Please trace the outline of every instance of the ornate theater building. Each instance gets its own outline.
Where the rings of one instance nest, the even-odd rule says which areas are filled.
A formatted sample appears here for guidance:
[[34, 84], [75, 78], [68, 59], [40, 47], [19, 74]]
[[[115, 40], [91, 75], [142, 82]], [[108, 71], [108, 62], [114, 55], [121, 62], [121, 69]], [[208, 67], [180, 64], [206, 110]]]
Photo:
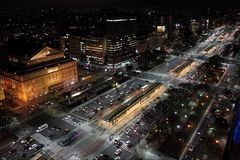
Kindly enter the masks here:
[[[4, 65], [1, 66], [1, 79], [6, 98], [7, 97], [10, 98], [15, 102], [19, 104], [23, 104], [32, 100], [43, 96], [50, 92], [61, 88], [68, 87], [76, 83], [78, 79], [77, 65], [75, 61], [67, 57], [64, 52], [48, 47], [41, 47], [40, 48], [36, 47], [32, 50], [36, 50], [32, 52], [20, 53], [21, 51], [20, 49], [18, 53], [13, 53], [5, 54], [5, 60]], [[14, 51], [18, 51], [16, 48]]]

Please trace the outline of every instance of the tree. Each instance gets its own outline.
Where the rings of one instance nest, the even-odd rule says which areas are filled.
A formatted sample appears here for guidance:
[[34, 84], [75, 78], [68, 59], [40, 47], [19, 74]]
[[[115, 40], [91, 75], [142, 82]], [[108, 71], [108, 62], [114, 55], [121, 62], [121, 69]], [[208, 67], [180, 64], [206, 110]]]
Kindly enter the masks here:
[[7, 129], [12, 121], [12, 119], [9, 113], [6, 109], [0, 109], [0, 130], [4, 130]]
[[126, 71], [128, 72], [132, 72], [133, 68], [132, 64], [126, 64]]
[[240, 76], [240, 64], [236, 65], [236, 74], [239, 78]]
[[220, 68], [222, 66], [223, 58], [222, 59], [219, 55], [215, 55], [211, 57], [208, 59], [208, 61], [210, 66], [216, 68]]

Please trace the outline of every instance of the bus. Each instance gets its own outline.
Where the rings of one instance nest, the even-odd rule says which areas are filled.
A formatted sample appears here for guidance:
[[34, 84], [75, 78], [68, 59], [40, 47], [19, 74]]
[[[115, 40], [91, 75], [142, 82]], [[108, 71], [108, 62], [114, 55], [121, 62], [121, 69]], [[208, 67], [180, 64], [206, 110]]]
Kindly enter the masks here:
[[141, 91], [144, 91], [150, 86], [148, 85], [148, 84], [141, 87]]
[[62, 137], [61, 143], [64, 147], [65, 146], [67, 145], [71, 142], [77, 138], [77, 131], [74, 131], [68, 134], [63, 138]]
[[38, 127], [39, 128], [35, 131], [39, 133], [40, 132], [46, 129], [47, 127], [48, 129], [48, 124], [46, 123], [42, 125]]

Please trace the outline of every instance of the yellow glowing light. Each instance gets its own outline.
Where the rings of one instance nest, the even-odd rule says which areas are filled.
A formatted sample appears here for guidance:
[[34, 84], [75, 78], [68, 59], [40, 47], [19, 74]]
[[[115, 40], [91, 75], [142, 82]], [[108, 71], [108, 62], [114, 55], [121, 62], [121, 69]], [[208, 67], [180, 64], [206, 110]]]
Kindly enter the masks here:
[[157, 32], [161, 33], [165, 32], [165, 26], [157, 26]]
[[54, 68], [50, 69], [49, 68], [48, 73], [52, 73], [53, 72], [58, 71], [58, 67]]

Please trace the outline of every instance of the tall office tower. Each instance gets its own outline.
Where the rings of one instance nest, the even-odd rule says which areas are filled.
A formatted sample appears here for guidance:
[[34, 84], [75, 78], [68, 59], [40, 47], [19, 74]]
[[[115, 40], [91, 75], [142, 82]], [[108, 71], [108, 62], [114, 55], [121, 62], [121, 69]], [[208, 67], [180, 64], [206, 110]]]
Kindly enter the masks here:
[[169, 15], [168, 20], [168, 26], [167, 24], [168, 29], [167, 27], [168, 33], [168, 39], [171, 43], [173, 41], [174, 35], [174, 27], [173, 16], [171, 15]]
[[97, 37], [89, 36], [85, 38], [86, 57], [87, 57], [89, 63], [99, 65], [103, 65], [105, 62], [106, 43], [106, 40], [102, 37]]
[[60, 40], [60, 47], [62, 51], [66, 51], [79, 56], [84, 55], [85, 55], [86, 50], [85, 47], [85, 43], [84, 45], [85, 39], [82, 37], [76, 36], [64, 35], [66, 36], [61, 36], [59, 42]]
[[135, 30], [136, 20], [135, 18], [125, 18], [123, 19], [107, 19], [106, 22], [106, 61], [109, 67], [116, 68], [121, 67], [122, 63], [134, 57], [136, 54]]

